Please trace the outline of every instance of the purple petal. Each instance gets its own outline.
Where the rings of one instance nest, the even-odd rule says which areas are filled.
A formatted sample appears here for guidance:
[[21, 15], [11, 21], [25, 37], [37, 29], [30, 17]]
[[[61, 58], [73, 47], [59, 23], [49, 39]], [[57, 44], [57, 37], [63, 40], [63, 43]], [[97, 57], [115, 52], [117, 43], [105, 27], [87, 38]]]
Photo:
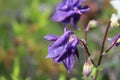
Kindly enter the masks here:
[[115, 40], [115, 38], [108, 38], [108, 39], [112, 44]]
[[49, 34], [49, 35], [44, 36], [45, 39], [50, 41], [54, 41], [58, 39], [59, 37], [53, 34]]
[[65, 6], [65, 3], [61, 2], [63, 3], [58, 4], [57, 8], [55, 9], [58, 10], [65, 10], [69, 7]]
[[80, 0], [63, 0], [63, 2], [58, 5], [56, 9], [57, 10], [68, 10], [70, 8], [68, 7], [75, 6], [78, 2]]
[[62, 56], [67, 50], [69, 46], [69, 44], [62, 45], [58, 47], [53, 47], [52, 45], [54, 44], [50, 45], [48, 49], [48, 53], [47, 58], [56, 58], [57, 57], [62, 58], [59, 56]]
[[74, 40], [71, 45], [71, 46], [76, 47], [78, 45], [79, 41], [77, 37], [78, 36], [73, 35]]
[[67, 12], [60, 11], [56, 11], [52, 17], [51, 19], [54, 21], [59, 22], [63, 21], [66, 17]]
[[66, 57], [66, 52], [67, 52], [69, 48], [69, 44], [66, 44], [62, 50], [61, 50], [59, 55], [58, 56], [54, 58], [54, 61], [58, 63], [65, 59], [67, 56]]
[[80, 0], [78, 4], [78, 6], [80, 6], [84, 3], [82, 2], [85, 2], [85, 0]]
[[116, 46], [119, 46], [120, 44], [120, 42], [118, 42], [117, 41]]
[[75, 13], [70, 16], [65, 18], [62, 22], [65, 24], [69, 24], [71, 22], [75, 29], [79, 29], [78, 28], [77, 24], [79, 20], [81, 15], [80, 16], [79, 12], [75, 11], [72, 11]]
[[62, 49], [63, 51], [64, 46], [60, 46], [62, 47], [53, 48], [49, 48], [47, 57], [45, 58], [54, 58], [58, 57], [61, 53]]
[[[114, 43], [114, 41], [118, 38], [120, 34], [117, 34], [115, 37], [107, 39], [112, 43]], [[120, 42], [116, 42], [116, 46], [119, 46], [120, 44]]]
[[74, 55], [72, 54], [70, 55], [65, 59], [64, 58], [63, 63], [68, 72], [70, 72], [74, 65], [75, 61]]
[[79, 28], [78, 27], [77, 24], [79, 20], [81, 15], [77, 14], [75, 14], [73, 20], [73, 24], [75, 29]]
[[64, 24], [69, 24], [71, 20], [71, 17], [68, 17], [61, 22]]
[[120, 34], [117, 34], [115, 37], [107, 39], [111, 42], [114, 42], [119, 36]]
[[63, 35], [56, 40], [51, 47], [55, 47], [53, 48], [57, 47], [62, 46], [60, 45], [66, 44], [69, 39], [70, 34], [74, 34], [73, 33], [72, 31], [66, 31]]
[[64, 29], [64, 33], [67, 31], [66, 26]]
[[70, 6], [74, 6], [80, 1], [78, 0], [70, 0], [70, 4], [69, 2]]
[[65, 20], [65, 19], [69, 20], [67, 22], [71, 21], [70, 20], [69, 21], [70, 17], [71, 16], [77, 12], [75, 11], [70, 10], [72, 11], [62, 11], [58, 10], [60, 11], [56, 11], [52, 17], [52, 20], [57, 22], [61, 22]]
[[83, 13], [84, 13], [90, 10], [91, 9], [87, 6], [84, 7], [79, 10]]

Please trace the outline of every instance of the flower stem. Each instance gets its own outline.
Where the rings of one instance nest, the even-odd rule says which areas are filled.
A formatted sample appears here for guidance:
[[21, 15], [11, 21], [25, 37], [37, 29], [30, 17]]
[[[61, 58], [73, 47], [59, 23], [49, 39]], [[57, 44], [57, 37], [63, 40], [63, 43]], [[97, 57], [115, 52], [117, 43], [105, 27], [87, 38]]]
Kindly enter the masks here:
[[94, 80], [97, 80], [98, 72], [98, 70], [96, 70], [96, 72]]
[[83, 19], [81, 21], [84, 33], [84, 38], [86, 42], [87, 45], [87, 33], [85, 25]]
[[[103, 55], [105, 43], [107, 37], [107, 33], [108, 33], [110, 27], [111, 21], [109, 21], [107, 27], [105, 31], [104, 37], [102, 43], [102, 45], [99, 58], [98, 60], [97, 67], [99, 67], [101, 63]], [[97, 80], [98, 72], [98, 70], [96, 70], [95, 79], [93, 80]]]
[[105, 43], [107, 36], [108, 31], [110, 27], [111, 21], [109, 21], [108, 25], [105, 32], [102, 44], [102, 49], [101, 47], [100, 55], [97, 66], [98, 66], [102, 63], [101, 62], [103, 55]]
[[97, 66], [93, 60], [91, 59], [91, 55], [88, 49], [87, 44], [87, 33], [86, 28], [84, 23], [83, 18], [81, 18], [82, 20], [81, 21], [84, 33], [84, 38], [85, 42], [81, 40], [80, 41], [83, 45], [86, 52], [87, 60], [89, 57], [91, 61], [94, 66], [97, 67]]
[[96, 67], [97, 67], [97, 66], [91, 58], [90, 58], [91, 56], [89, 51], [88, 48], [84, 42], [85, 41], [80, 40], [80, 41], [83, 45], [87, 55], [90, 59], [93, 65]]

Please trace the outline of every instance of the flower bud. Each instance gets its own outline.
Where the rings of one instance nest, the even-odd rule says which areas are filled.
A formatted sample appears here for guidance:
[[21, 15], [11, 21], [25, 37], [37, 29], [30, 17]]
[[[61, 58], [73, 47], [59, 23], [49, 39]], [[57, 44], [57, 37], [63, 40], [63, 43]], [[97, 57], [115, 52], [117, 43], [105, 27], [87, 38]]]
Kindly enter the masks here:
[[118, 20], [118, 16], [116, 14], [112, 14], [110, 21], [111, 19], [111, 27], [118, 27], [119, 25]]
[[90, 20], [87, 26], [86, 31], [87, 31], [91, 28], [95, 28], [97, 26], [98, 22], [95, 20]]
[[92, 64], [90, 60], [88, 60], [84, 63], [83, 70], [83, 74], [87, 77], [91, 74], [92, 70]]
[[91, 20], [90, 19], [89, 24], [91, 27], [92, 28], [96, 27], [97, 25], [97, 21], [95, 20]]

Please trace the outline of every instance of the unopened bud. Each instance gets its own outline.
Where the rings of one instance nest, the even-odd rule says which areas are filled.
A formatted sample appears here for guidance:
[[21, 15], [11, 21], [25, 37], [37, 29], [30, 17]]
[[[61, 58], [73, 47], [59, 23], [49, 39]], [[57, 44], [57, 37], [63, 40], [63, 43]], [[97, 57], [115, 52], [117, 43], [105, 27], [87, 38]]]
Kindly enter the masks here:
[[91, 74], [92, 70], [92, 64], [90, 60], [89, 59], [84, 63], [83, 70], [83, 74], [87, 77]]
[[116, 14], [112, 14], [110, 21], [111, 19], [111, 27], [118, 27], [119, 26], [118, 17]]
[[87, 31], [91, 28], [95, 28], [97, 25], [98, 24], [96, 20], [90, 20], [87, 26], [86, 31]]
[[97, 21], [95, 20], [91, 20], [90, 19], [89, 24], [91, 27], [92, 28], [96, 27], [97, 25]]

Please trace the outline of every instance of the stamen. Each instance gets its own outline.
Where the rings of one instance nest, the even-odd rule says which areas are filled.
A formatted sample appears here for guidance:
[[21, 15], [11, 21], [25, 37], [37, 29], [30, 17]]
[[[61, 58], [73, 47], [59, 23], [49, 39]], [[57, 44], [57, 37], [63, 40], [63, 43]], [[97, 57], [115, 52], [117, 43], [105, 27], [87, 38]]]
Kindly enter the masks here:
[[73, 42], [75, 40], [75, 36], [72, 34], [71, 36], [70, 34], [69, 41], [69, 42]]

